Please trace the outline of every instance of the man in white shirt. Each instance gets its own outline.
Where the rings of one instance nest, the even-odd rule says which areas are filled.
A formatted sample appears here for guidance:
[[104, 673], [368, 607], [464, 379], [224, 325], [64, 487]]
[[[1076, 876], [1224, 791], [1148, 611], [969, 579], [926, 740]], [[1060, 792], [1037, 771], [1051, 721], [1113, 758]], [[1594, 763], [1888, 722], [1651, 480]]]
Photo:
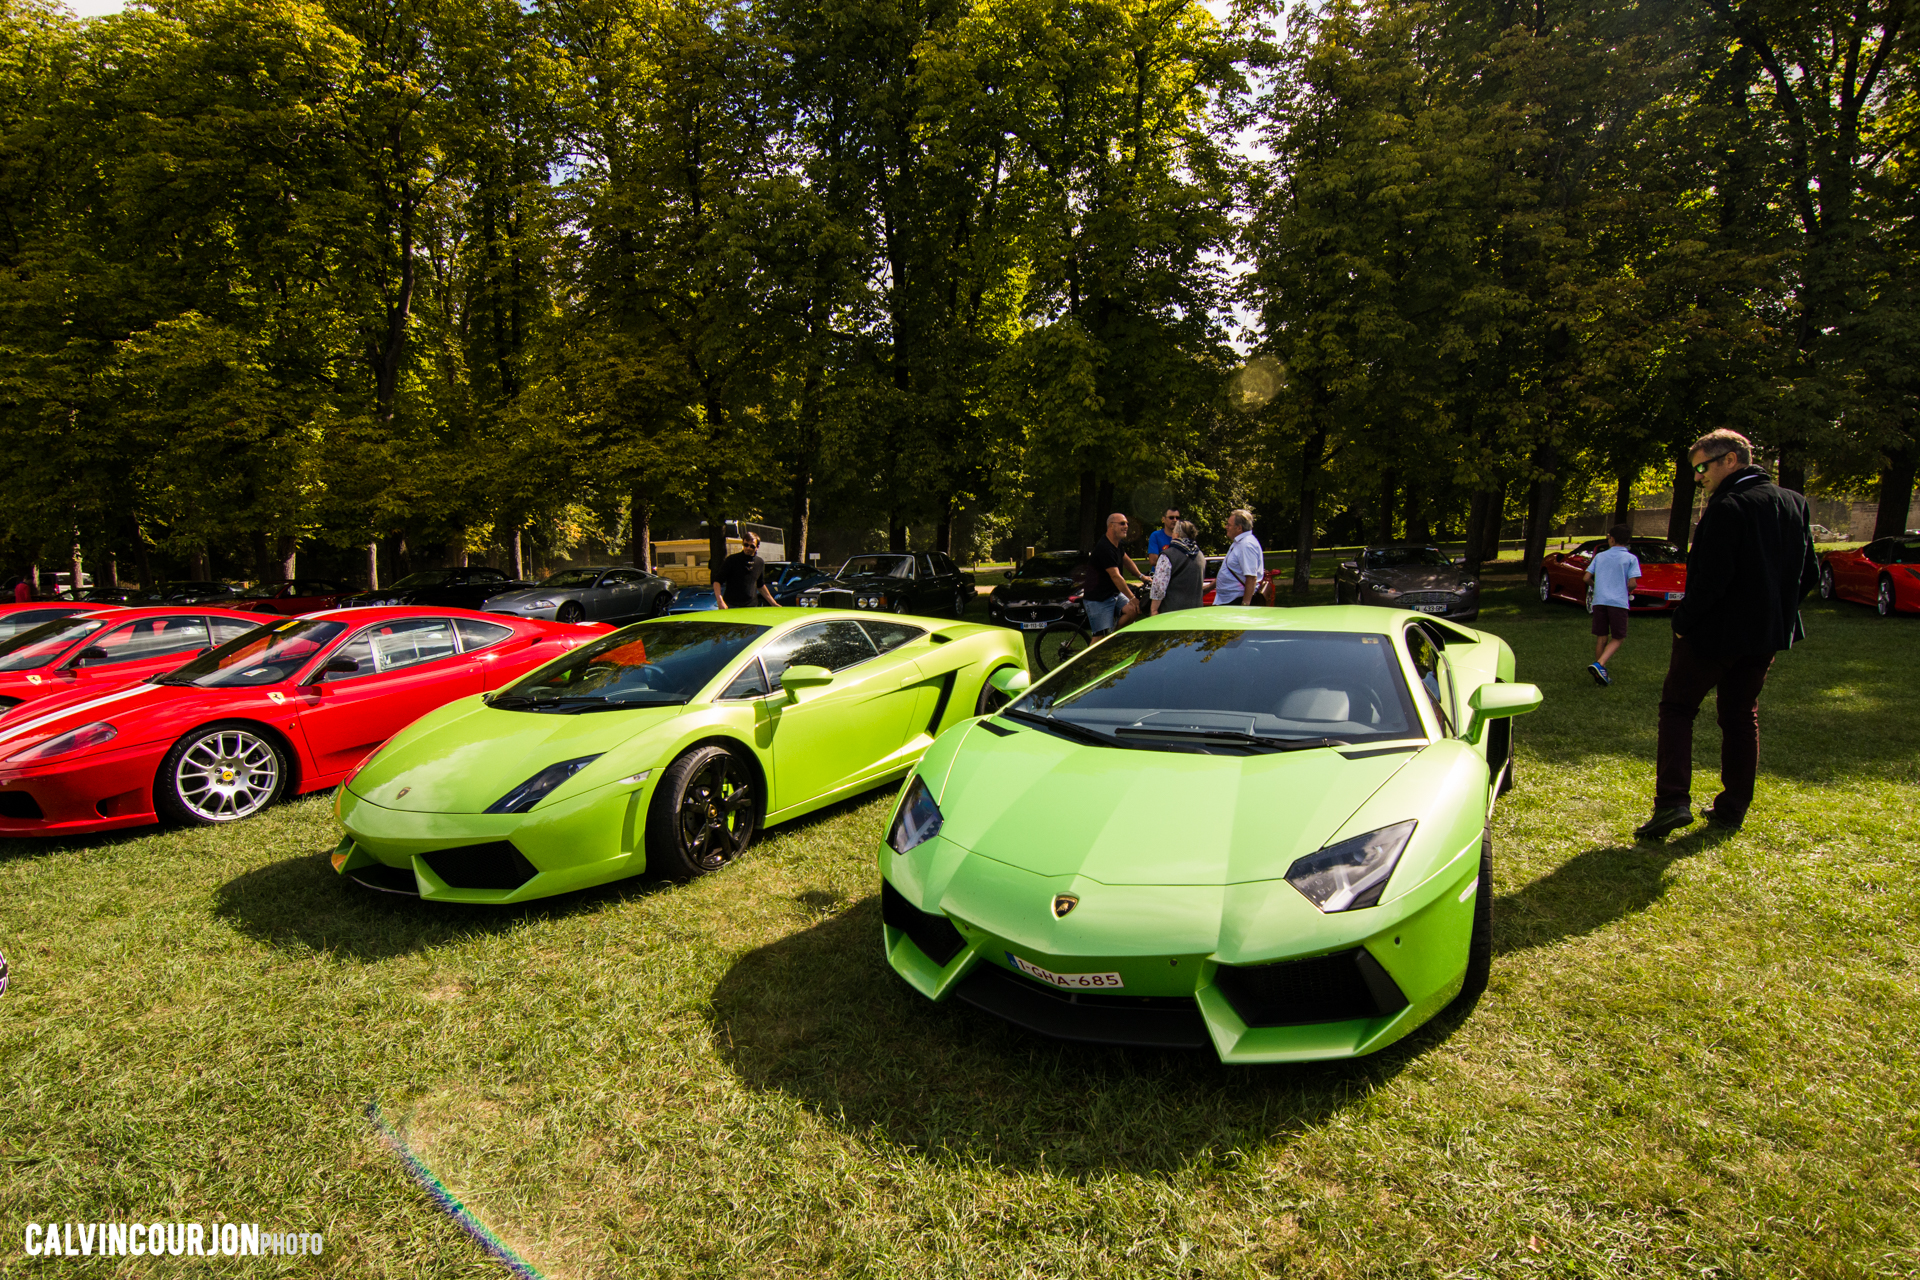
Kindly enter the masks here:
[[1251, 513], [1243, 509], [1235, 509], [1227, 516], [1227, 532], [1231, 541], [1227, 554], [1216, 579], [1214, 605], [1223, 605], [1248, 603], [1265, 575], [1264, 555], [1260, 544], [1252, 532], [1253, 520]]
[[1595, 661], [1587, 668], [1597, 684], [1607, 687], [1611, 682], [1608, 665], [1625, 639], [1631, 601], [1632, 584], [1642, 576], [1640, 563], [1629, 547], [1631, 532], [1629, 525], [1619, 524], [1609, 530], [1609, 546], [1590, 561], [1583, 578], [1593, 587], [1592, 633], [1595, 638]]

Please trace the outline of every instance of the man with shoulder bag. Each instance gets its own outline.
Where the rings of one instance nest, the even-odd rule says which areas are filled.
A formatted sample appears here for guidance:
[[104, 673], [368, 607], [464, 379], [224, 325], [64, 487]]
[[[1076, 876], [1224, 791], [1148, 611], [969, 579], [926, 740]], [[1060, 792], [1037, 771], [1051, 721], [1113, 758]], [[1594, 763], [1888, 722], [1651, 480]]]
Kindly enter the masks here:
[[1654, 814], [1634, 832], [1640, 839], [1657, 839], [1695, 823], [1691, 802], [1693, 722], [1708, 691], [1714, 691], [1722, 737], [1720, 794], [1704, 816], [1715, 828], [1738, 831], [1753, 800], [1758, 752], [1758, 699], [1775, 656], [1804, 636], [1798, 604], [1819, 580], [1808, 503], [1800, 494], [1779, 488], [1752, 460], [1751, 445], [1743, 435], [1724, 429], [1708, 433], [1692, 446], [1688, 458], [1709, 497], [1689, 551], [1686, 595], [1672, 616], [1673, 636], [1670, 663], [1660, 701]]

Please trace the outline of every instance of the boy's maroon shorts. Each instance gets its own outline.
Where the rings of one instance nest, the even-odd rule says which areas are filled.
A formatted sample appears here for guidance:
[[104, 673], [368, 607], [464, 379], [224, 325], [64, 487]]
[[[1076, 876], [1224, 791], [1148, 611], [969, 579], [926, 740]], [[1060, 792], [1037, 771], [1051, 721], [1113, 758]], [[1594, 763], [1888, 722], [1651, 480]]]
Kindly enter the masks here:
[[1626, 639], [1629, 611], [1626, 607], [1595, 605], [1592, 611], [1591, 633], [1595, 636], [1622, 640]]

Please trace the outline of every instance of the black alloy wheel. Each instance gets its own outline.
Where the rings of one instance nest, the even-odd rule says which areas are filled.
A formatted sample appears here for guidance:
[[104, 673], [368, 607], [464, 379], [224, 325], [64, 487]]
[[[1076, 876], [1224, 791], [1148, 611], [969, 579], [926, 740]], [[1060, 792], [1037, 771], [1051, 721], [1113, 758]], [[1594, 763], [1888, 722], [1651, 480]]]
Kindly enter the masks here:
[[993, 676], [1004, 670], [1015, 670], [1011, 667], [1000, 667], [989, 673], [988, 677], [982, 684], [980, 693], [977, 697], [974, 716], [985, 716], [993, 714], [1010, 702], [1012, 698], [995, 687], [991, 682]]
[[1087, 630], [1066, 622], [1056, 622], [1049, 625], [1039, 638], [1035, 647], [1034, 663], [1042, 673], [1049, 673], [1092, 646], [1093, 638]]
[[655, 619], [667, 616], [671, 608], [673, 597], [671, 593], [663, 589], [658, 592], [652, 605], [645, 616], [649, 619]]
[[1473, 917], [1464, 984], [1451, 1006], [1463, 1014], [1472, 1011], [1488, 987], [1493, 959], [1492, 878], [1493, 857], [1489, 827], [1483, 830], [1479, 871], [1473, 906]]
[[567, 601], [560, 605], [556, 613], [556, 621], [566, 624], [577, 624], [583, 621], [585, 615], [583, 607], [575, 601]]
[[1894, 587], [1890, 577], [1883, 574], [1879, 580], [1876, 597], [1876, 610], [1881, 617], [1893, 616], [1895, 609]]
[[1835, 594], [1835, 584], [1831, 566], [1823, 562], [1820, 569], [1819, 578], [1819, 593], [1822, 599], [1829, 600], [1833, 599]]
[[690, 750], [670, 765], [656, 791], [649, 813], [646, 843], [648, 865], [673, 878], [685, 881], [717, 870], [736, 858], [750, 843], [757, 826], [759, 802], [752, 767], [725, 746], [711, 745]]

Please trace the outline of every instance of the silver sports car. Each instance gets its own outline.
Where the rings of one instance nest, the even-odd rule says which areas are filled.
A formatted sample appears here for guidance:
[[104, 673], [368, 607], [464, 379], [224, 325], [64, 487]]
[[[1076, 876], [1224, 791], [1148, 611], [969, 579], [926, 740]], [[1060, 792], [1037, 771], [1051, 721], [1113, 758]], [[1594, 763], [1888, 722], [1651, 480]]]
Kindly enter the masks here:
[[537, 586], [501, 594], [486, 601], [485, 611], [528, 618], [552, 619], [564, 623], [595, 622], [623, 622], [666, 615], [673, 600], [675, 584], [668, 579], [630, 566], [572, 568], [556, 572]]

